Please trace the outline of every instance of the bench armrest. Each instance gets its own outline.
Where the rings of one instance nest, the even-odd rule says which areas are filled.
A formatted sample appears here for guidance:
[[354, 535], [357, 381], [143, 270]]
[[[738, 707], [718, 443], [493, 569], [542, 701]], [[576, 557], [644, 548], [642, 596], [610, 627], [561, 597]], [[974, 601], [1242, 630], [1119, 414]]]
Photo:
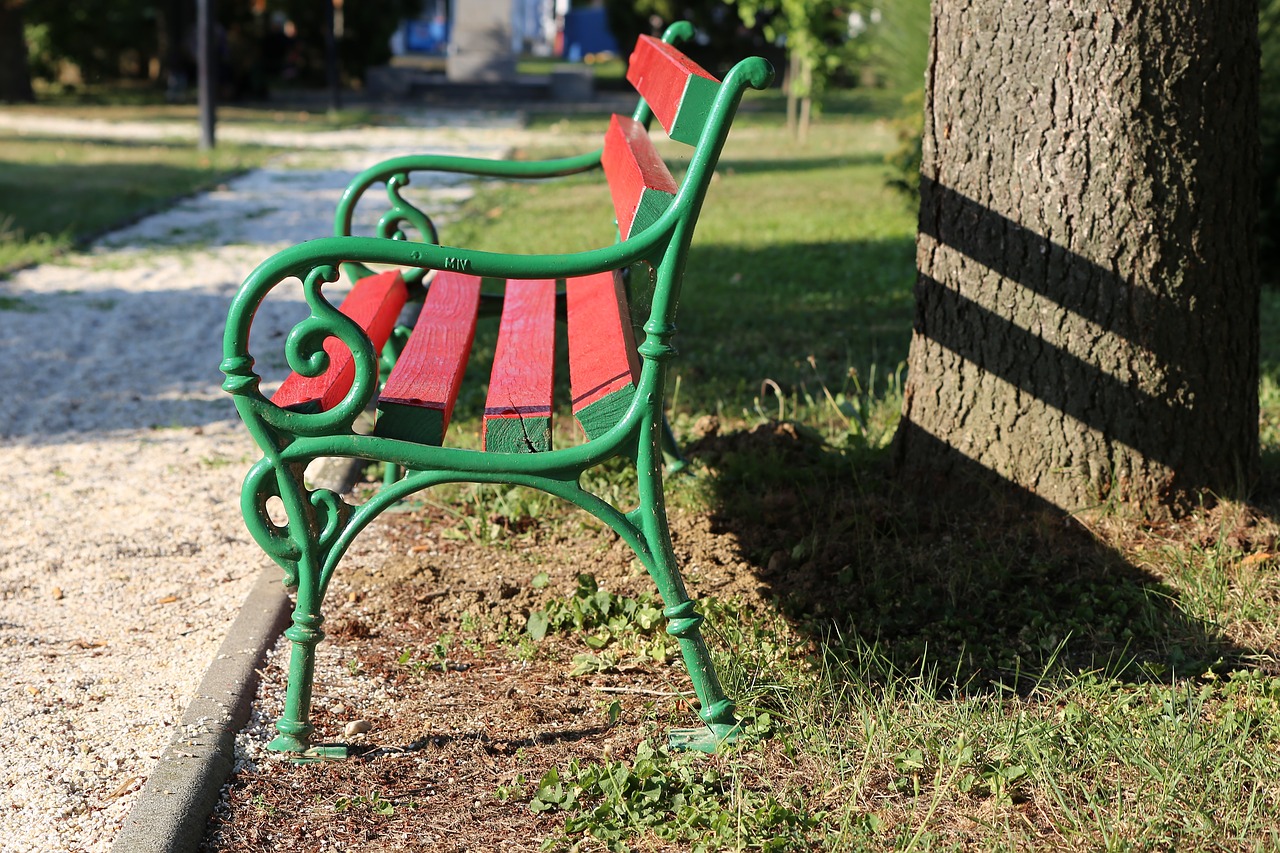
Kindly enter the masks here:
[[451, 155], [414, 155], [391, 158], [366, 169], [353, 178], [344, 192], [335, 212], [334, 236], [352, 236], [352, 224], [357, 204], [368, 190], [377, 185], [385, 185], [391, 207], [378, 221], [376, 237], [395, 238], [405, 225], [418, 231], [424, 242], [438, 242], [438, 236], [429, 218], [403, 199], [400, 191], [410, 183], [412, 173], [433, 172], [467, 176], [518, 179], [538, 179], [567, 176], [599, 167], [601, 151], [596, 151], [572, 157], [540, 161], [519, 161], [464, 157]]

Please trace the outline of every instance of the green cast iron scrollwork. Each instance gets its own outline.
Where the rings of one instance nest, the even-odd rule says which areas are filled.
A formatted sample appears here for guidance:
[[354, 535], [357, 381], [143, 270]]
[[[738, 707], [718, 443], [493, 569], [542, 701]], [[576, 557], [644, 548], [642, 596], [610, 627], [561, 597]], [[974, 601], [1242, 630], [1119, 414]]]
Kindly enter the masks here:
[[288, 527], [279, 527], [271, 520], [267, 502], [272, 498], [281, 498], [277, 470], [278, 463], [269, 458], [263, 458], [250, 468], [241, 490], [241, 508], [248, 530], [260, 547], [279, 565], [285, 570], [287, 587], [296, 586], [298, 581], [298, 563], [302, 549], [289, 535]]
[[352, 433], [355, 421], [370, 403], [378, 387], [378, 368], [380, 356], [360, 326], [336, 308], [323, 294], [323, 285], [338, 280], [337, 264], [317, 263], [301, 274], [303, 295], [311, 314], [293, 326], [286, 338], [284, 350], [289, 368], [302, 376], [313, 377], [322, 374], [329, 366], [330, 358], [324, 344], [334, 339], [351, 354], [354, 366], [354, 378], [350, 389], [339, 403], [326, 411], [300, 411], [280, 408], [263, 397], [259, 389], [259, 379], [253, 371], [254, 360], [247, 351], [248, 326], [266, 294], [277, 282], [250, 279], [257, 287], [242, 290], [232, 306], [224, 346], [223, 372], [228, 376], [222, 387], [234, 396], [243, 419], [269, 427], [280, 437], [264, 446], [276, 446], [287, 441], [283, 436], [314, 436]]
[[[267, 457], [260, 460], [250, 469], [241, 492], [241, 507], [247, 528], [257, 543], [285, 571], [285, 586], [297, 587], [306, 556], [312, 557], [314, 565], [325, 565], [334, 551], [332, 562], [336, 563], [345, 547], [343, 536], [353, 510], [337, 493], [325, 488], [309, 490], [303, 485], [306, 464]], [[268, 504], [273, 497], [279, 499], [285, 509], [286, 519], [282, 525], [272, 520]], [[301, 579], [311, 583], [318, 579]]]
[[409, 225], [422, 236], [421, 242], [439, 243], [438, 231], [428, 215], [406, 200], [401, 193], [402, 189], [410, 184], [409, 172], [399, 172], [386, 179], [386, 191], [391, 204], [390, 209], [379, 218], [377, 225], [376, 235], [387, 239], [407, 240], [402, 226]]

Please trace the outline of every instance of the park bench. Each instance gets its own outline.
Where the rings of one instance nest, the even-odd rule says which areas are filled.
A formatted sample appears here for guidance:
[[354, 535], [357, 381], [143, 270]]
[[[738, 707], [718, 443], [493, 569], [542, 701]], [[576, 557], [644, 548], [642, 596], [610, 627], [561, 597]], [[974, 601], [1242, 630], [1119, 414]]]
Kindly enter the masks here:
[[[632, 548], [659, 588], [669, 633], [677, 639], [697, 696], [702, 726], [671, 733], [674, 745], [708, 751], [737, 734], [734, 706], [722, 689], [674, 557], [663, 504], [664, 454], [674, 452], [663, 410], [664, 388], [685, 261], [698, 215], [737, 107], [746, 89], [768, 87], [774, 70], [760, 57], [741, 61], [719, 82], [672, 46], [692, 29], [678, 23], [661, 40], [642, 37], [630, 59], [628, 77], [641, 98], [633, 115], [612, 115], [601, 149], [576, 157], [534, 163], [425, 155], [391, 159], [360, 173], [347, 190], [335, 216], [337, 236], [312, 240], [276, 254], [252, 272], [232, 300], [224, 336], [224, 386], [264, 455], [246, 475], [241, 497], [242, 513], [255, 540], [285, 571], [286, 585], [297, 588], [292, 624], [284, 633], [292, 645], [285, 709], [270, 748], [302, 760], [345, 756], [344, 746], [312, 745], [309, 719], [316, 646], [323, 637], [321, 606], [337, 564], [359, 532], [394, 503], [431, 486], [456, 482], [499, 483], [533, 487], [565, 499], [599, 518]], [[434, 223], [402, 195], [412, 173], [431, 170], [500, 178], [548, 178], [596, 170], [603, 172], [616, 217], [617, 240], [595, 250], [561, 254], [503, 254], [441, 244]], [[500, 305], [501, 316], [482, 428], [482, 450], [444, 445], [482, 305]], [[309, 314], [292, 328], [282, 345], [290, 373], [268, 400], [249, 349], [251, 324], [268, 294], [285, 283], [304, 298]], [[389, 474], [375, 493], [358, 506], [305, 478], [314, 460], [337, 457], [384, 464]], [[585, 440], [553, 448], [550, 416], [556, 408], [552, 378], [557, 318], [567, 325], [571, 407]], [[637, 505], [617, 507], [581, 486], [583, 473], [615, 457], [631, 461], [638, 471]], [[674, 179], [650, 140], [649, 127], [655, 116], [671, 139], [693, 147], [682, 180]], [[368, 189], [384, 186], [389, 205], [372, 236], [351, 236], [353, 211]], [[653, 291], [637, 345], [628, 306], [628, 271], [637, 270]], [[340, 269], [355, 283], [336, 308], [323, 289], [340, 278]], [[368, 409], [377, 413], [371, 430], [359, 423]], [[539, 223], [554, 244], [554, 223]]]

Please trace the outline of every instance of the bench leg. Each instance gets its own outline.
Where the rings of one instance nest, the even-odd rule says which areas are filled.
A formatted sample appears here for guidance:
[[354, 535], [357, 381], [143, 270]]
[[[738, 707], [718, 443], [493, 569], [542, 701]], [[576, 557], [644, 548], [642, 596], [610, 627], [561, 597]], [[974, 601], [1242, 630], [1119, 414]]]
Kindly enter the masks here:
[[[650, 548], [653, 563], [647, 567], [665, 604], [663, 615], [668, 621], [667, 633], [676, 638], [700, 704], [699, 715], [705, 725], [701, 728], [672, 730], [669, 743], [675, 748], [714, 752], [719, 744], [737, 740], [740, 730], [734, 704], [725, 694], [701, 631], [704, 619], [689, 596], [678, 569], [666, 520], [661, 471], [657, 466], [646, 465], [641, 470], [641, 503], [648, 511], [641, 513], [643, 534]], [[652, 459], [656, 459], [659, 441], [649, 445]]]
[[279, 733], [268, 745], [268, 749], [288, 754], [294, 761], [303, 762], [347, 757], [347, 748], [341, 745], [311, 745], [310, 736], [315, 728], [309, 723], [315, 663], [315, 648], [325, 636], [320, 627], [324, 620], [316, 608], [309, 606], [311, 596], [305, 595], [300, 587], [297, 605], [293, 614], [293, 625], [283, 633], [292, 644], [284, 714], [274, 725]]
[[[736, 717], [734, 703], [726, 696], [700, 630], [704, 617], [697, 611], [693, 601], [686, 597], [682, 600], [667, 606], [662, 613], [668, 620], [668, 633], [677, 638], [700, 705], [698, 713], [705, 727], [686, 729], [673, 729], [669, 734], [669, 743], [674, 748], [714, 753], [719, 745], [737, 740], [740, 733], [740, 724]], [[664, 601], [670, 600], [664, 594]]]

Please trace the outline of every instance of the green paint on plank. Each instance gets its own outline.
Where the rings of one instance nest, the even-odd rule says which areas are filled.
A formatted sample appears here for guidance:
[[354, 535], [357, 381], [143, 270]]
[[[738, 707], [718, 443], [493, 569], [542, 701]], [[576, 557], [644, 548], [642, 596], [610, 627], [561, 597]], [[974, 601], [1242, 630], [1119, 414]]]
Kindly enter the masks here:
[[697, 75], [690, 75], [675, 118], [668, 134], [674, 140], [694, 146], [699, 142], [703, 128], [710, 114], [720, 88], [720, 82]]
[[442, 444], [445, 428], [443, 412], [438, 409], [388, 402], [384, 402], [379, 406], [375, 434], [382, 437], [402, 440], [437, 446]]
[[653, 224], [670, 206], [674, 199], [673, 195], [660, 190], [645, 188], [642, 193], [627, 236], [635, 235], [641, 233]]
[[629, 384], [576, 411], [575, 416], [589, 439], [594, 439], [605, 433], [619, 422], [629, 407], [635, 392], [635, 385]]
[[541, 452], [551, 450], [551, 421], [548, 416], [534, 416], [518, 417], [495, 417], [485, 420], [485, 447], [487, 451], [504, 453]]

